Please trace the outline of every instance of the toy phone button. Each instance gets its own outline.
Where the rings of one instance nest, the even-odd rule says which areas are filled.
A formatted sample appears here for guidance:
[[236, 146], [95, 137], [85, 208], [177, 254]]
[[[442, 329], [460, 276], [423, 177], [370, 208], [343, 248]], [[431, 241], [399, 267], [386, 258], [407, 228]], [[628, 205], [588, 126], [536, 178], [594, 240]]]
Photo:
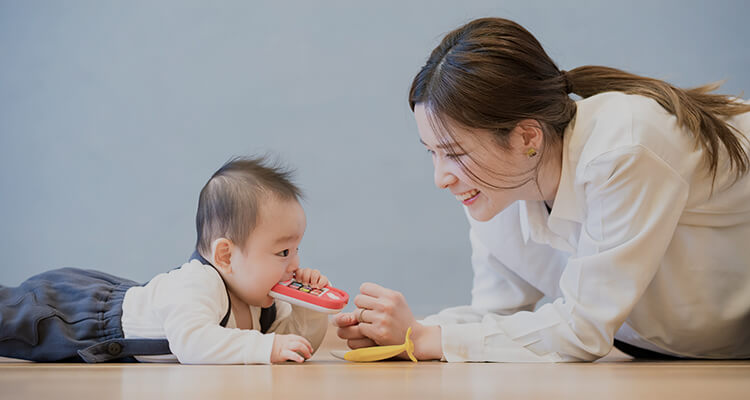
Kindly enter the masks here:
[[339, 300], [340, 298], [334, 294], [330, 292], [327, 292], [326, 295], [331, 298], [335, 300]]

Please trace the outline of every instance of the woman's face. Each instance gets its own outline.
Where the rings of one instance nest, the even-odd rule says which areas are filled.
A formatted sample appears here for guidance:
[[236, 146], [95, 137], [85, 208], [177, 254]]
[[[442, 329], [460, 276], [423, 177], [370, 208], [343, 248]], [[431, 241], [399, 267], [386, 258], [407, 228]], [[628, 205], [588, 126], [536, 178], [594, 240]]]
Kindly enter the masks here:
[[[452, 132], [457, 142], [453, 146], [453, 152], [444, 146], [431, 125], [427, 111], [423, 104], [416, 104], [414, 112], [421, 141], [432, 156], [435, 184], [438, 188], [447, 189], [467, 208], [470, 215], [478, 221], [488, 221], [517, 200], [538, 199], [540, 194], [532, 181], [512, 189], [528, 179], [535, 164], [525, 153], [529, 146], [524, 140], [523, 134], [518, 132], [519, 126], [509, 135], [509, 149], [502, 148], [492, 137], [490, 132], [452, 127]], [[464, 170], [459, 161], [463, 163], [472, 173], [482, 180], [504, 189], [492, 188], [474, 178]]]

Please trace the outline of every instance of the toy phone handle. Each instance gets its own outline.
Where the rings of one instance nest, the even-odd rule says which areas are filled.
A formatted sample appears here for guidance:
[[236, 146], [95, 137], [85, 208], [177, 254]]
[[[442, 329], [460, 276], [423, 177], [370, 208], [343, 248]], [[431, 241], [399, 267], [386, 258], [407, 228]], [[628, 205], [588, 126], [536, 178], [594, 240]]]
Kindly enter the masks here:
[[348, 302], [350, 296], [344, 291], [329, 285], [322, 289], [327, 289], [326, 292], [319, 296], [299, 291], [280, 283], [275, 285], [268, 294], [272, 297], [288, 302], [288, 303], [311, 309], [320, 312], [332, 314], [341, 311]]

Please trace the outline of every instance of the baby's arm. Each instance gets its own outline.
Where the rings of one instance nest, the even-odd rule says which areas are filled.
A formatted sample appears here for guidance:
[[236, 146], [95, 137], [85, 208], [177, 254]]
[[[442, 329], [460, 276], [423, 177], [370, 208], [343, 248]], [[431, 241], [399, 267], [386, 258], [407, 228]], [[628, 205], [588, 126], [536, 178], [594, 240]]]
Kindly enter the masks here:
[[256, 330], [246, 330], [222, 327], [219, 323], [227, 311], [228, 305], [227, 293], [220, 276], [210, 267], [183, 266], [180, 270], [171, 271], [168, 278], [160, 282], [152, 300], [154, 312], [163, 322], [164, 335], [169, 342], [170, 349], [181, 363], [190, 364], [241, 364], [270, 363], [275, 334], [263, 334]]

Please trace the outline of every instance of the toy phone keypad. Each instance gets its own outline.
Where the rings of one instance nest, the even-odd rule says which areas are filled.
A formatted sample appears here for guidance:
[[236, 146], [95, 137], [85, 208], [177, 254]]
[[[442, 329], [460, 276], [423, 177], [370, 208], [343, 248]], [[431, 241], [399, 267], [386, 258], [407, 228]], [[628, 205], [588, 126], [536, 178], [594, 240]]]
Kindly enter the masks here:
[[313, 295], [320, 296], [325, 293], [330, 289], [324, 288], [320, 289], [309, 286], [293, 280], [289, 281], [280, 283], [280, 284], [299, 291], [312, 294]]
[[283, 300], [293, 304], [312, 309], [320, 312], [329, 313], [335, 313], [341, 310], [347, 303], [349, 297], [347, 293], [342, 290], [329, 286], [322, 288], [315, 288], [301, 283], [292, 279], [276, 284], [271, 290], [269, 295], [275, 298]]

